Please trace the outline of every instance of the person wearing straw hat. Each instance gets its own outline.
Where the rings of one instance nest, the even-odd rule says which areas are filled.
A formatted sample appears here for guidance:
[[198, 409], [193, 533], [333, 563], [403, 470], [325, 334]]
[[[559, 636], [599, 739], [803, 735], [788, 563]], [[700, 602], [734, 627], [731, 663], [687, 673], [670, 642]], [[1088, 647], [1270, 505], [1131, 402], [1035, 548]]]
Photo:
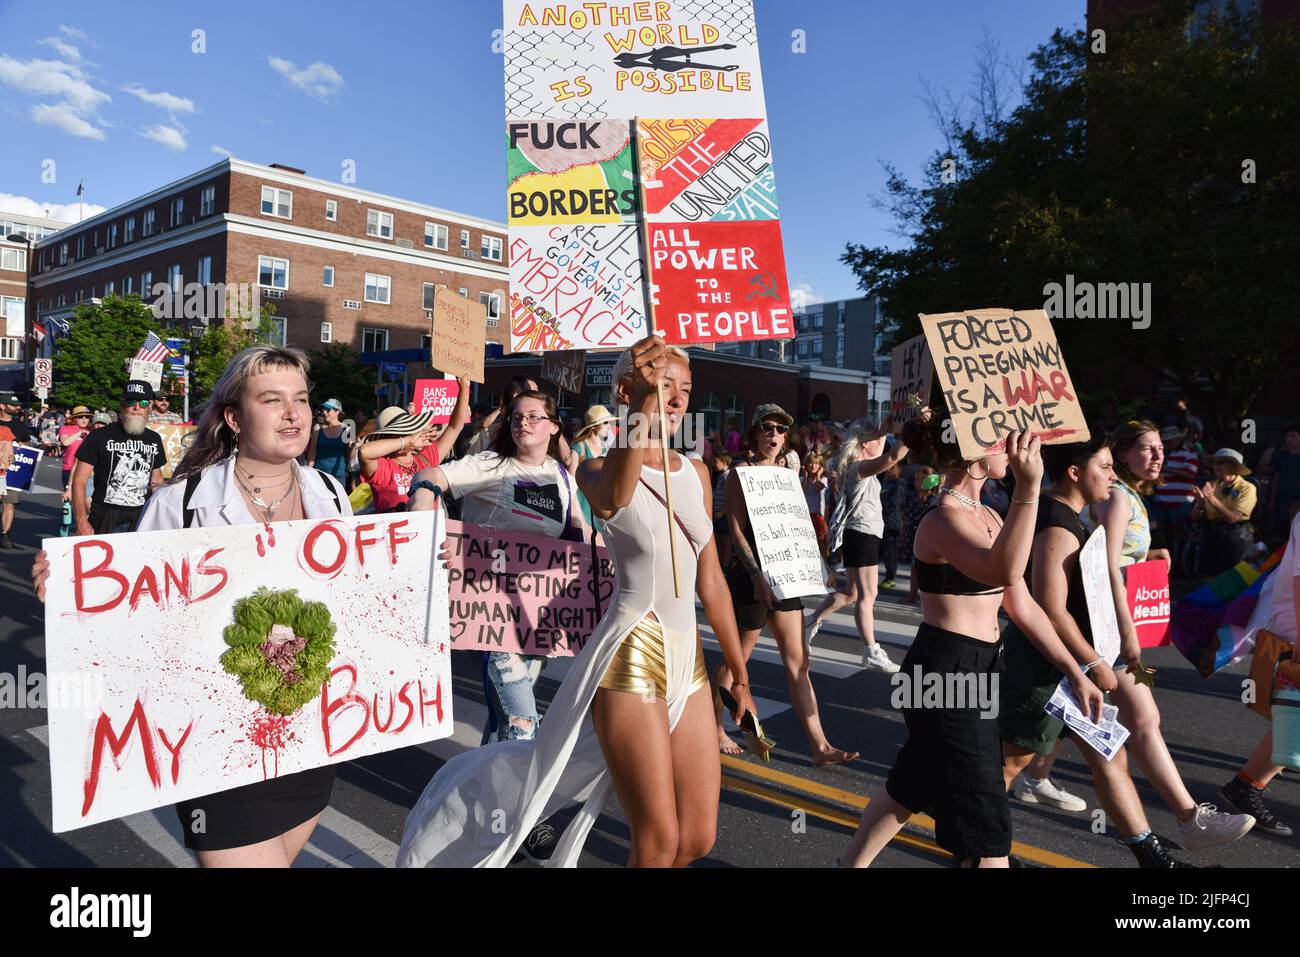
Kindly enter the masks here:
[[[617, 421], [615, 417], [606, 406], [598, 404], [590, 407], [585, 414], [585, 424], [575, 435], [571, 454], [568, 460], [569, 470], [575, 474], [581, 462], [605, 456], [613, 435], [613, 423]], [[585, 496], [578, 490], [578, 502], [587, 524], [598, 531], [600, 527], [591, 507]]]
[[387, 407], [378, 415], [376, 429], [365, 439], [360, 451], [363, 475], [373, 490], [377, 512], [404, 510], [415, 474], [423, 469], [437, 467], [452, 448], [467, 418], [468, 407], [469, 379], [461, 377], [458, 381], [460, 391], [449, 424], [438, 434], [431, 423], [432, 411], [413, 414], [397, 406]]
[[90, 430], [91, 412], [85, 405], [76, 405], [70, 410], [65, 425], [58, 429], [58, 442], [63, 451], [62, 470], [62, 487], [66, 492], [71, 475], [76, 463], [76, 451]]
[[1222, 447], [1209, 458], [1216, 480], [1194, 489], [1195, 501], [1191, 515], [1193, 521], [1203, 522], [1204, 540], [1202, 573], [1214, 576], [1232, 567], [1247, 556], [1253, 541], [1253, 533], [1249, 520], [1257, 501], [1255, 486], [1245, 480], [1252, 472], [1244, 463], [1244, 457], [1238, 450]]

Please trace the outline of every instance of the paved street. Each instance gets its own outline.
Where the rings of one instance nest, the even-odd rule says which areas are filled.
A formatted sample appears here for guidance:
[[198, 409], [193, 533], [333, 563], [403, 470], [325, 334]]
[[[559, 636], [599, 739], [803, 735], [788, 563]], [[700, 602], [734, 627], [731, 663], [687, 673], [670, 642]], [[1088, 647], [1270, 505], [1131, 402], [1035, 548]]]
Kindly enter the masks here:
[[[849, 616], [837, 615], [814, 644], [814, 683], [829, 739], [838, 746], [862, 751], [862, 759], [849, 766], [813, 769], [797, 717], [789, 707], [784, 675], [773, 643], [765, 637], [751, 664], [751, 679], [767, 731], [780, 744], [769, 767], [750, 758], [726, 759], [718, 844], [702, 866], [826, 867], [845, 843], [862, 805], [880, 786], [905, 735], [902, 720], [889, 703], [889, 678], [859, 669], [861, 647]], [[59, 835], [50, 832], [50, 785], [45, 713], [41, 709], [0, 709], [0, 800], [8, 811], [0, 820], [0, 866], [193, 866], [170, 807]], [[470, 655], [454, 655], [456, 734], [452, 739], [342, 764], [332, 803], [297, 866], [388, 866], [392, 863], [406, 813], [429, 778], [448, 756], [478, 743], [483, 707], [477, 664]], [[1211, 802], [1264, 731], [1264, 724], [1239, 702], [1245, 662], [1206, 682], [1171, 647], [1151, 652], [1166, 737], [1194, 797]], [[0, 552], [0, 673], [44, 671], [44, 638], [42, 613], [27, 584], [30, 562], [41, 537], [58, 532], [57, 464], [45, 461], [39, 479], [42, 489], [23, 500], [13, 535], [22, 550]], [[1031, 865], [1134, 867], [1131, 855], [1112, 840], [1091, 833], [1092, 815], [1029, 808], [1013, 802], [1017, 853]], [[1190, 857], [1195, 861], [1230, 866], [1291, 866], [1300, 861], [1298, 840], [1251, 834], [1231, 847]], [[946, 862], [924, 820], [915, 819], [878, 862], [879, 867], [939, 867]], [[583, 857], [583, 866], [620, 866], [626, 859], [629, 833], [617, 807], [613, 805], [596, 825]], [[887, 600], [879, 604], [879, 636], [899, 662], [920, 618], [915, 611]], [[1271, 803], [1284, 820], [1300, 825], [1300, 788], [1290, 774], [1273, 785]], [[1068, 752], [1055, 773], [1059, 782], [1097, 806], [1083, 763]], [[1139, 782], [1153, 827], [1163, 835], [1176, 836], [1175, 820], [1150, 788]], [[549, 701], [565, 671], [562, 660], [549, 665], [538, 690], [542, 701]], [[719, 660], [717, 647], [700, 615], [711, 666]]]

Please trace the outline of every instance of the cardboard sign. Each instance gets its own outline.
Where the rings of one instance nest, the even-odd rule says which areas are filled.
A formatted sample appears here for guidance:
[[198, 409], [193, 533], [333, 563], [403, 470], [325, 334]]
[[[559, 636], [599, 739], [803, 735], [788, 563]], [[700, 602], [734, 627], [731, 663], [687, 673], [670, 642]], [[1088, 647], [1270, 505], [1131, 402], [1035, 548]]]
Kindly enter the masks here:
[[453, 731], [445, 568], [434, 558], [444, 513], [440, 511], [44, 540], [51, 564], [46, 603], [46, 644], [54, 831], [59, 832], [272, 778], [445, 737]]
[[779, 221], [737, 223], [707, 222], [691, 225], [652, 223], [649, 228], [650, 275], [657, 291], [655, 313], [658, 329], [670, 345], [793, 338], [795, 334]]
[[639, 125], [641, 170], [646, 184], [646, 215], [650, 222], [691, 223], [713, 221], [735, 222], [779, 219], [772, 160], [772, 144], [766, 120], [761, 118], [739, 119], [642, 119]]
[[155, 392], [161, 388], [161, 381], [164, 365], [160, 362], [150, 362], [133, 358], [130, 362], [128, 375], [130, 379], [148, 382]]
[[562, 223], [608, 223], [635, 222], [638, 201], [632, 173], [632, 149], [629, 122], [609, 119], [565, 122], [533, 122], [511, 121], [507, 123], [508, 213], [510, 226]]
[[459, 395], [459, 384], [453, 379], [420, 379], [416, 381], [413, 396], [417, 414], [430, 411], [434, 413], [430, 424], [445, 424], [449, 422]]
[[166, 456], [166, 460], [161, 470], [164, 479], [169, 480], [193, 441], [197, 428], [193, 425], [169, 423], [159, 423], [150, 426], [162, 439]]
[[30, 491], [34, 482], [38, 466], [43, 453], [41, 449], [24, 446], [16, 443], [13, 446], [13, 462], [6, 471], [6, 485], [9, 490]]
[[594, 576], [591, 545], [451, 521], [447, 525], [453, 556], [449, 573], [450, 629], [452, 650], [505, 651], [554, 657], [577, 655], [606, 611], [618, 584], [612, 559], [604, 548], [595, 549], [600, 573]]
[[895, 432], [900, 431], [903, 424], [918, 417], [923, 406], [928, 405], [933, 375], [933, 365], [924, 335], [919, 335], [908, 340], [893, 349], [891, 353], [891, 378], [890, 411]]
[[551, 0], [504, 0], [504, 58], [506, 113], [510, 119], [595, 119], [661, 115], [666, 96], [679, 106], [678, 115], [730, 118], [765, 115], [755, 18], [751, 0], [673, 0], [649, 3], [568, 3]]
[[1106, 534], [1104, 526], [1097, 526], [1081, 550], [1078, 557], [1092, 636], [1092, 643], [1098, 654], [1107, 664], [1113, 663], [1120, 654], [1121, 640], [1110, 579], [1108, 558], [1106, 552]]
[[826, 594], [825, 575], [819, 547], [798, 473], [793, 470], [777, 466], [751, 466], [737, 469], [736, 474], [742, 488], [764, 578], [778, 599], [784, 599]]
[[1038, 435], [1044, 445], [1088, 441], [1089, 429], [1051, 324], [1043, 310], [1016, 311], [1001, 309], [984, 310], [921, 316], [921, 322], [963, 457], [972, 461], [1001, 448], [1007, 433], [1028, 430]]
[[580, 349], [562, 352], [548, 352], [543, 355], [540, 372], [541, 378], [557, 385], [559, 389], [574, 393], [582, 392], [586, 362], [586, 353]]
[[1160, 647], [1172, 643], [1171, 624], [1171, 601], [1168, 566], [1162, 559], [1131, 564], [1122, 568], [1126, 583], [1129, 610], [1142, 648]]
[[436, 290], [434, 316], [431, 343], [431, 366], [453, 377], [466, 377], [475, 382], [484, 383], [484, 361], [486, 337], [487, 309], [483, 303], [475, 303], [445, 288]]

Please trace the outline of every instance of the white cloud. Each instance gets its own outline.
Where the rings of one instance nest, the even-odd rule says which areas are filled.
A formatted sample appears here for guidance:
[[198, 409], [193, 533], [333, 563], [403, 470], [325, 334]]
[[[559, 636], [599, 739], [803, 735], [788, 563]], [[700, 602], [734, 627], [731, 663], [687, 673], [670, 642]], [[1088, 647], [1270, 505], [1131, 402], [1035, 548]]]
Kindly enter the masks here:
[[792, 306], [796, 311], [811, 306], [822, 303], [826, 301], [814, 291], [808, 282], [800, 282], [790, 287], [791, 299]]
[[291, 86], [317, 99], [327, 101], [343, 87], [344, 80], [334, 67], [319, 60], [300, 70], [292, 61], [274, 57], [268, 57], [268, 64], [277, 72], [286, 78]]
[[70, 60], [77, 61], [82, 61], [82, 56], [79, 49], [75, 46], [65, 41], [55, 37], [48, 37], [37, 41], [38, 44], [47, 45], [53, 48], [62, 56]]
[[171, 113], [194, 113], [196, 109], [192, 100], [164, 92], [151, 93], [139, 84], [128, 84], [121, 89], [145, 102], [163, 109]]
[[143, 136], [159, 143], [174, 151], [186, 150], [187, 143], [181, 131], [174, 127], [158, 124], [147, 127], [140, 131]]
[[61, 61], [41, 60], [21, 61], [0, 53], [0, 82], [30, 94], [57, 97], [65, 101], [64, 106], [82, 114], [93, 113], [100, 105], [111, 102], [111, 97], [106, 93], [92, 86], [76, 66]]
[[70, 38], [93, 44], [89, 35], [79, 29], [61, 24], [58, 29], [61, 33]]
[[37, 124], [53, 126], [77, 137], [101, 140], [105, 138], [104, 131], [86, 120], [75, 110], [66, 103], [57, 105], [39, 104], [32, 107], [32, 118]]
[[[61, 204], [42, 203], [28, 197], [5, 193], [0, 193], [0, 211], [26, 216], [45, 217], [71, 223], [77, 222], [81, 206], [76, 202]], [[84, 206], [84, 216], [89, 217], [104, 212], [107, 207], [87, 202]]]
[[227, 157], [232, 157], [234, 156], [233, 152], [223, 147], [214, 144], [210, 148], [213, 153]]

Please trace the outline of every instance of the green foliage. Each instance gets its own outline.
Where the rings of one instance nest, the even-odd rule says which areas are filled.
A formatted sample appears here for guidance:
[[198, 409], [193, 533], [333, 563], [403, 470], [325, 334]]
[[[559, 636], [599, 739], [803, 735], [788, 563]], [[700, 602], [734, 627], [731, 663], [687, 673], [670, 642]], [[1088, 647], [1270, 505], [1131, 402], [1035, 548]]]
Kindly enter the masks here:
[[[903, 249], [849, 245], [843, 257], [867, 293], [881, 296], [900, 323], [897, 342], [920, 332], [915, 315], [984, 307], [1041, 308], [1052, 282], [1151, 283], [1151, 327], [1142, 331], [1124, 319], [1055, 319], [1054, 326], [1090, 419], [1107, 396], [1152, 400], [1162, 381], [1186, 393], [1207, 424], [1239, 422], [1262, 389], [1285, 374], [1282, 344], [1295, 336], [1300, 168], [1300, 37], [1294, 29], [1230, 12], [1188, 29], [1189, 2], [1174, 2], [1107, 27], [1106, 53], [1092, 53], [1088, 34], [1058, 32], [1032, 55], [1022, 104], [1007, 116], [945, 124], [949, 152], [933, 156], [921, 186], [912, 185], [890, 168], [884, 203], [909, 243]], [[944, 182], [944, 159], [956, 159], [956, 180]], [[1243, 162], [1254, 160], [1257, 182], [1243, 182]]]
[[237, 353], [254, 344], [267, 341], [274, 329], [272, 318], [275, 314], [274, 304], [267, 303], [262, 305], [257, 317], [257, 328], [249, 329], [244, 327], [245, 320], [238, 317], [228, 317], [224, 324], [206, 326], [202, 335], [192, 338], [190, 344], [190, 365], [192, 402], [197, 403], [207, 399], [228, 363]]
[[[222, 668], [240, 679], [246, 697], [263, 705], [269, 713], [290, 715], [319, 695], [335, 653], [334, 637], [336, 630], [327, 607], [319, 602], [302, 602], [295, 590], [273, 591], [261, 586], [254, 594], [238, 600], [233, 607], [234, 622], [224, 630], [223, 637], [229, 648], [221, 657]], [[295, 635], [306, 639], [306, 645], [295, 658], [295, 667], [302, 676], [298, 683], [290, 684], [279, 670], [269, 663], [261, 648], [276, 624], [291, 626]]]
[[160, 328], [150, 309], [135, 295], [124, 296], [108, 295], [98, 304], [83, 304], [75, 308], [69, 336], [59, 340], [53, 366], [55, 382], [51, 397], [52, 402], [65, 406], [84, 404], [93, 409], [115, 409], [119, 407], [127, 379], [127, 361], [136, 354], [150, 331], [159, 332]]
[[353, 415], [359, 411], [369, 414], [376, 404], [374, 369], [360, 366], [358, 353], [350, 347], [341, 343], [332, 343], [308, 354], [311, 364], [310, 376], [314, 385], [312, 390], [313, 402], [318, 405], [330, 397], [339, 399], [343, 406], [345, 418]]

